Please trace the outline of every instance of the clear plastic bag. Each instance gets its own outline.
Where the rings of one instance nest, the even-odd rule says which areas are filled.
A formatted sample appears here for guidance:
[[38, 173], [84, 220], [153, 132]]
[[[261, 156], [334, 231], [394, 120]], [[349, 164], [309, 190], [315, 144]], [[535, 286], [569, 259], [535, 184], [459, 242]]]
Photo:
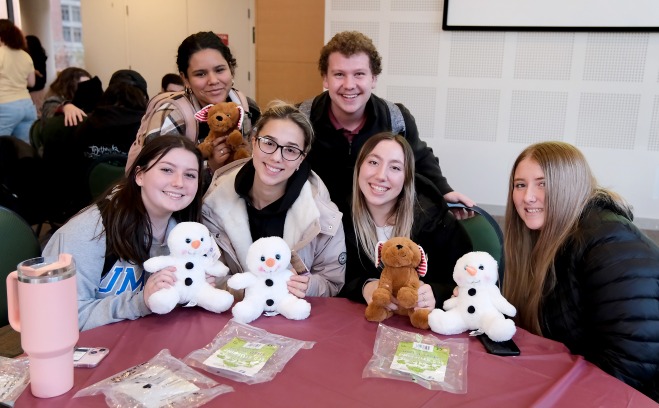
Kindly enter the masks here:
[[164, 349], [146, 363], [135, 366], [77, 392], [74, 397], [94, 396], [103, 393], [108, 406], [116, 408], [141, 408], [174, 407], [187, 408], [200, 406], [221, 394], [233, 391], [233, 387], [222, 385], [191, 368], [172, 356], [168, 350]]
[[262, 329], [238, 322], [232, 319], [227, 324], [209, 344], [188, 354], [183, 360], [187, 364], [236, 381], [250, 384], [254, 384], [272, 380], [278, 372], [282, 371], [287, 362], [301, 349], [311, 349], [316, 342], [298, 340], [270, 333]]
[[8, 358], [0, 356], [0, 402], [11, 405], [21, 394], [27, 386], [29, 382], [29, 361], [28, 357]]
[[468, 339], [451, 339], [441, 340], [432, 335], [422, 335], [389, 327], [379, 323], [372, 357], [367, 364], [362, 374], [362, 378], [374, 377], [379, 378], [387, 378], [414, 382], [428, 389], [445, 391], [458, 394], [467, 393], [467, 375]]

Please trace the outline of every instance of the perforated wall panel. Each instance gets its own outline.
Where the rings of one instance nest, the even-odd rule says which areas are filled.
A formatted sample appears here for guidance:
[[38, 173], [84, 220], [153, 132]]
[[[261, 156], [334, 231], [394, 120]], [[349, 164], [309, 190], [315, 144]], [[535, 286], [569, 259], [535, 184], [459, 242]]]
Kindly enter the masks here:
[[336, 11], [376, 11], [380, 10], [380, 0], [361, 0], [357, 1], [351, 0], [331, 0], [331, 10]]
[[429, 76], [436, 76], [438, 71], [440, 47], [439, 43], [440, 37], [440, 26], [432, 23], [392, 23], [390, 26], [388, 73], [396, 75]]
[[640, 102], [640, 95], [626, 94], [583, 93], [581, 97], [579, 112], [576, 142], [578, 146], [583, 146], [616, 149], [633, 149], [634, 147]]
[[588, 81], [633, 82], [642, 82], [644, 77], [646, 56], [648, 49], [649, 33], [588, 33], [583, 79]]
[[456, 77], [500, 78], [502, 74], [502, 69], [505, 33], [497, 32], [452, 32], [451, 39], [449, 66], [449, 76]]
[[436, 88], [432, 87], [387, 86], [387, 99], [393, 102], [402, 103], [411, 112], [415, 119], [420, 137], [424, 138], [434, 138], [435, 115], [436, 109]]
[[448, 89], [445, 131], [445, 138], [450, 139], [495, 142], [499, 112], [500, 91], [495, 89]]
[[569, 80], [571, 75], [575, 33], [551, 33], [519, 32], [517, 37], [514, 78], [519, 79], [554, 80]]
[[[545, 140], [563, 140], [582, 149], [601, 184], [618, 192], [632, 203], [637, 218], [659, 219], [659, 180], [656, 171], [659, 164], [659, 33], [608, 32], [441, 31], [443, 0], [327, 0], [326, 5], [326, 41], [339, 31], [358, 30], [372, 38], [382, 57], [383, 73], [379, 76], [375, 92], [381, 97], [404, 104], [415, 117], [420, 134], [436, 152], [443, 170], [453, 187], [481, 203], [505, 207], [507, 181], [511, 163], [524, 146]], [[465, 171], [460, 154], [467, 149], [475, 159], [497, 158], [486, 166]], [[623, 176], [622, 168], [633, 172], [632, 176]]]
[[568, 99], [567, 92], [513, 91], [510, 112], [509, 132], [508, 141], [512, 143], [519, 143], [530, 144], [546, 140], [562, 140], [565, 129], [565, 121]]
[[655, 96], [653, 104], [652, 115], [650, 130], [648, 145], [648, 150], [655, 151], [659, 151], [659, 96]]
[[391, 11], [413, 12], [420, 11], [437, 12], [442, 10], [442, 2], [438, 0], [391, 0]]

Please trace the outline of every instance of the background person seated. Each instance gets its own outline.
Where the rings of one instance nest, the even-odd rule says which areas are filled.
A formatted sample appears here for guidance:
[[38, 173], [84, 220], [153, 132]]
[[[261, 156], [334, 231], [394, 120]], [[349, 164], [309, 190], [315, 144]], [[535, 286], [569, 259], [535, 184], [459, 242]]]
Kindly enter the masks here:
[[179, 92], [184, 90], [185, 86], [182, 78], [178, 74], [172, 73], [168, 73], [163, 76], [161, 82], [161, 92]]

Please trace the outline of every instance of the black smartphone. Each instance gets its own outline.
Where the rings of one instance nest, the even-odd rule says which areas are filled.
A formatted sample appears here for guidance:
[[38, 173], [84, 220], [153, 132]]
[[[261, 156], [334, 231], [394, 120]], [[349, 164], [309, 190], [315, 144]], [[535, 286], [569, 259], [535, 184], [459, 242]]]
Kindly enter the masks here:
[[491, 340], [487, 335], [483, 334], [478, 336], [477, 336], [481, 342], [488, 353], [500, 356], [516, 356], [520, 355], [520, 350], [517, 346], [512, 339], [507, 341], [501, 342], [496, 342]]

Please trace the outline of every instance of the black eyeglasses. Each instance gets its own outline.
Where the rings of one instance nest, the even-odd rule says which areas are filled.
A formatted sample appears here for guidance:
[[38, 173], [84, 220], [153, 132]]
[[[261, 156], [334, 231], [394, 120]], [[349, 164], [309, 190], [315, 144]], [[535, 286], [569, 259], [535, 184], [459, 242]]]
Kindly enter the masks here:
[[296, 147], [290, 146], [282, 146], [277, 143], [269, 137], [265, 136], [266, 137], [257, 137], [257, 142], [259, 149], [263, 152], [267, 154], [272, 154], [278, 149], [280, 149], [283, 158], [288, 161], [294, 161], [304, 154], [302, 150]]

